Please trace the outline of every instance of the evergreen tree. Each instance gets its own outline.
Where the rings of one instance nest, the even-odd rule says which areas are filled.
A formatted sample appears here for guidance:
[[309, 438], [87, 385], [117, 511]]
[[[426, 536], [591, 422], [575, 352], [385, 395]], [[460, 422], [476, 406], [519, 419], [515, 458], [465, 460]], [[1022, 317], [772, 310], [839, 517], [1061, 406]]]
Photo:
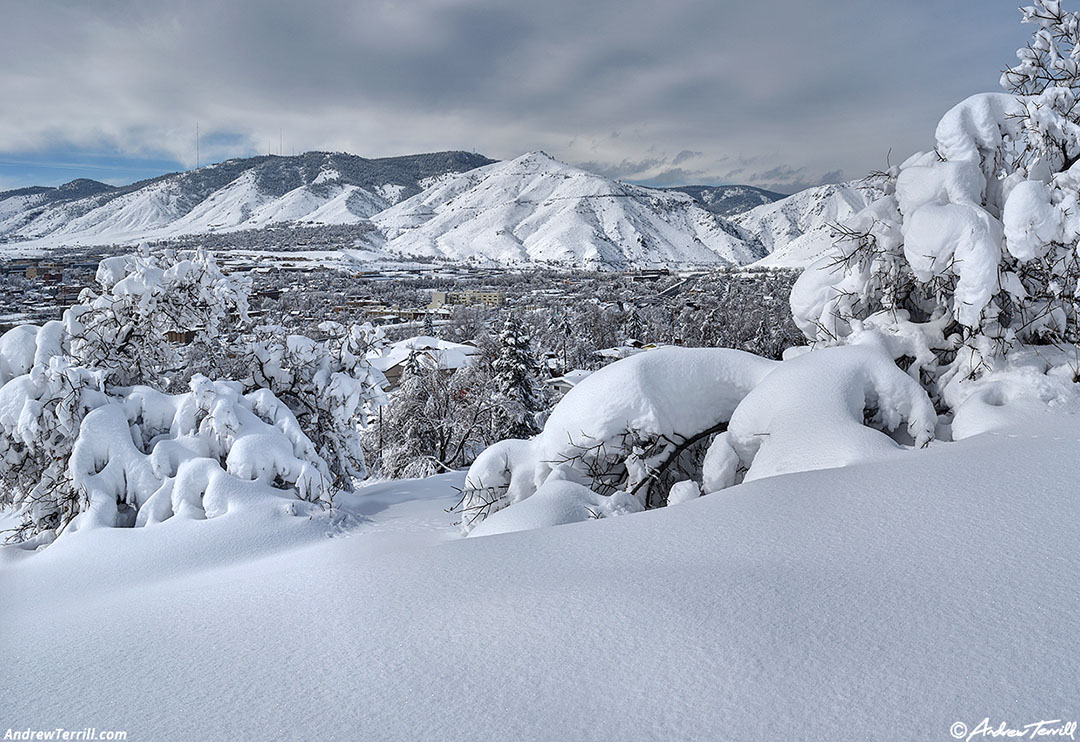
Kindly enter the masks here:
[[645, 343], [644, 332], [640, 317], [635, 307], [631, 305], [624, 315], [623, 322], [623, 333], [626, 340], [634, 339]]
[[498, 356], [493, 363], [499, 403], [496, 409], [496, 438], [528, 438], [540, 432], [538, 417], [547, 407], [547, 394], [540, 381], [540, 367], [531, 347], [531, 338], [518, 318], [509, 313], [500, 334]]

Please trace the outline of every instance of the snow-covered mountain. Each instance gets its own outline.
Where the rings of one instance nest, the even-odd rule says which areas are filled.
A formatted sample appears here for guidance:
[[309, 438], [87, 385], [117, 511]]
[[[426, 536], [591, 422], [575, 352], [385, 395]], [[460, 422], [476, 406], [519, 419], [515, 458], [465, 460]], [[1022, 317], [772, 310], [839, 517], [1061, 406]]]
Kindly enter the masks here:
[[376, 159], [368, 159], [342, 153], [311, 152], [292, 157], [266, 156], [232, 160], [186, 172], [171, 174], [121, 187], [81, 179], [57, 188], [32, 188], [0, 193], [0, 240], [15, 242], [32, 240], [56, 244], [99, 244], [262, 227], [277, 223], [353, 224], [365, 219], [445, 177], [494, 162], [482, 156], [461, 151]]
[[743, 232], [746, 237], [765, 257], [754, 264], [759, 266], [801, 268], [812, 262], [833, 244], [832, 226], [845, 220], [883, 194], [874, 180], [857, 180], [844, 183], [826, 185], [810, 188], [778, 201], [759, 206], [736, 216], [731, 219]]
[[531, 152], [509, 161], [489, 165], [455, 176], [375, 216], [373, 220], [385, 236], [387, 251], [406, 256], [424, 256], [512, 264], [539, 262], [588, 267], [622, 268], [634, 266], [744, 264], [765, 256], [761, 248], [749, 245], [729, 223], [700, 206], [687, 194], [648, 189], [611, 180], [560, 162], [542, 152]]
[[690, 196], [705, 209], [722, 217], [729, 218], [747, 211], [758, 206], [768, 204], [786, 198], [783, 194], [747, 185], [723, 185], [713, 186], [691, 185], [661, 189], [670, 192], [681, 192]]
[[358, 225], [365, 247], [391, 259], [421, 257], [499, 265], [550, 264], [569, 267], [615, 269], [657, 266], [757, 265], [801, 268], [831, 245], [830, 225], [851, 215], [880, 193], [873, 184], [862, 181], [813, 188], [788, 197], [750, 186], [689, 186], [659, 190], [615, 181], [557, 161], [541, 151], [499, 163], [476, 153], [450, 152], [372, 159], [341, 153], [311, 152], [292, 157], [266, 156], [233, 160], [118, 187], [83, 178], [56, 188], [34, 187], [0, 193], [0, 242], [43, 249], [66, 245], [133, 244], [140, 241], [258, 230], [269, 226]]

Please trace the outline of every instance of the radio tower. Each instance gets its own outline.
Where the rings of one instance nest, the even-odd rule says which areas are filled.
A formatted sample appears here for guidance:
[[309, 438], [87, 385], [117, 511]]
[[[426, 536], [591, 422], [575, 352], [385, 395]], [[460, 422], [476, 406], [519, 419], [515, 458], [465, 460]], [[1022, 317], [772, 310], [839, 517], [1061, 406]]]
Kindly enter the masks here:
[[196, 169], [198, 169], [200, 165], [200, 148], [199, 129], [199, 125], [197, 121], [196, 128]]

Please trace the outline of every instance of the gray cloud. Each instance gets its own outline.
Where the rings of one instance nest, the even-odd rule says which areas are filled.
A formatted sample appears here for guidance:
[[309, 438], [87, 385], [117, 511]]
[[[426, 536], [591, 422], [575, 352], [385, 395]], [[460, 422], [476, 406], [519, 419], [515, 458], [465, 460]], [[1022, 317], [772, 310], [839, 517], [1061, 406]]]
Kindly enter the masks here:
[[934, 122], [951, 104], [977, 91], [994, 89], [1000, 69], [1026, 37], [1012, 2], [989, 0], [977, 9], [918, 0], [902, 3], [831, 0], [733, 4], [698, 0], [610, 0], [510, 3], [493, 0], [318, 0], [301, 4], [283, 0], [187, 0], [176, 2], [42, 0], [11, 5], [0, 30], [0, 99], [17, 102], [0, 119], [0, 152], [17, 153], [63, 146], [114, 148], [133, 154], [168, 154], [193, 165], [193, 132], [197, 121], [204, 132], [235, 135], [208, 142], [203, 161], [275, 149], [281, 129], [285, 150], [338, 149], [374, 156], [443, 149], [469, 149], [504, 159], [535, 148], [613, 176], [660, 183], [680, 176], [713, 183], [727, 178], [786, 190], [846, 173], [860, 174], [882, 166], [891, 147], [894, 161], [930, 146]]

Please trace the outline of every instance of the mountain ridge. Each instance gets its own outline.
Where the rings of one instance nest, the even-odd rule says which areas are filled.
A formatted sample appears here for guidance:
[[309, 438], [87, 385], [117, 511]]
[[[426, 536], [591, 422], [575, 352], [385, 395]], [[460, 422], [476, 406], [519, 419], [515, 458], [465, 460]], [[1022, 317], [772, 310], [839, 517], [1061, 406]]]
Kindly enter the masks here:
[[[785, 249], [809, 232], [821, 238], [823, 224], [865, 205], [867, 198], [855, 183], [819, 187], [788, 197], [755, 187], [738, 185], [653, 188], [610, 179], [567, 164], [539, 150], [502, 162], [462, 150], [371, 159], [340, 152], [308, 152], [294, 156], [265, 155], [232, 159], [188, 171], [164, 174], [119, 187], [82, 177], [58, 187], [35, 186], [0, 192], [0, 243], [43, 249], [65, 246], [132, 244], [146, 240], [193, 240], [213, 234], [253, 232], [275, 226], [335, 227], [329, 246], [341, 250], [343, 238], [391, 258], [420, 258], [502, 265], [555, 264], [571, 267], [618, 269], [661, 266], [760, 265], [790, 266], [806, 257], [807, 249]], [[357, 226], [357, 235], [339, 231]]]

